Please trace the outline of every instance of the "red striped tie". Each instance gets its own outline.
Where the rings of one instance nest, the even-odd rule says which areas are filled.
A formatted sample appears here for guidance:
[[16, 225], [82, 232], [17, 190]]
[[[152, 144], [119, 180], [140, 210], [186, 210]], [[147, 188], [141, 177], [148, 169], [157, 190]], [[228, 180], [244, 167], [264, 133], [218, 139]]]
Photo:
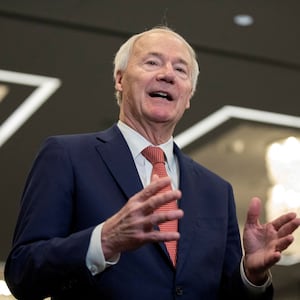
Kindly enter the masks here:
[[[142, 152], [143, 155], [153, 166], [151, 177], [151, 179], [154, 173], [160, 177], [164, 177], [168, 176], [165, 166], [165, 162], [164, 153], [161, 148], [152, 146], [147, 146]], [[158, 225], [161, 231], [171, 232], [178, 231], [178, 220], [173, 220], [171, 221], [167, 221]], [[175, 267], [176, 262], [177, 246], [177, 241], [166, 241], [165, 243], [171, 259]], [[171, 210], [177, 209], [177, 203], [175, 200], [164, 205], [157, 209], [158, 212], [163, 212]], [[160, 191], [160, 193], [165, 191], [172, 190], [171, 184]]]

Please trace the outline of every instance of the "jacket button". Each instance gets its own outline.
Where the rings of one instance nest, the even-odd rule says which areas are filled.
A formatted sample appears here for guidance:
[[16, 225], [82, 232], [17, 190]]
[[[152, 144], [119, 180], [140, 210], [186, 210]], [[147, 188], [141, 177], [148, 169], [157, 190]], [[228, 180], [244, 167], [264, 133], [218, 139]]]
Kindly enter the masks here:
[[179, 286], [178, 285], [175, 289], [176, 295], [178, 296], [182, 296], [183, 294], [183, 288]]

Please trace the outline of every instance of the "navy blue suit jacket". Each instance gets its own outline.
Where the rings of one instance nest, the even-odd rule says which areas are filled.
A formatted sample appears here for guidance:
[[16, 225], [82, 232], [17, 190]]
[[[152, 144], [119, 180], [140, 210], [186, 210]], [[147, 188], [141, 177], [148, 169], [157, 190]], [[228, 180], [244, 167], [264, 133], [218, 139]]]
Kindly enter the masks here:
[[[184, 216], [179, 223], [180, 239], [178, 249], [178, 258], [176, 270], [172, 265], [163, 244], [148, 244], [136, 250], [122, 253], [119, 262], [96, 276], [92, 276], [86, 266], [85, 260], [91, 234], [95, 227], [121, 209], [128, 199], [143, 188], [128, 146], [118, 128], [115, 124], [111, 129], [97, 133], [52, 137], [46, 140], [35, 161], [28, 177], [22, 198], [21, 209], [14, 235], [13, 246], [5, 267], [5, 276], [10, 289], [18, 299], [40, 299], [50, 295], [55, 299], [93, 299], [130, 300], [175, 299], [194, 300], [222, 299], [228, 297], [232, 299], [247, 299], [239, 273], [239, 265], [242, 254], [234, 200], [231, 185], [227, 182], [183, 154], [175, 144], [174, 151], [179, 161], [180, 173], [180, 188], [183, 193], [178, 205], [184, 210]], [[263, 299], [272, 299], [272, 287], [263, 295]]]

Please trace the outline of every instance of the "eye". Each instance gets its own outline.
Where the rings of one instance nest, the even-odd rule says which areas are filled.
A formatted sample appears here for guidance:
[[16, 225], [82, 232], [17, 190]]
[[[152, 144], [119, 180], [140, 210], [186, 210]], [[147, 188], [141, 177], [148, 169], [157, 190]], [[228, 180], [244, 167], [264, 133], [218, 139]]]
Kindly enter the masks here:
[[177, 72], [179, 76], [183, 78], [187, 78], [187, 77], [189, 73], [188, 67], [184, 64], [177, 64], [179, 65], [175, 65], [174, 68], [176, 72]]
[[174, 69], [180, 73], [185, 74], [189, 73], [188, 72], [188, 66], [186, 64], [182, 63], [175, 63], [174, 65]]
[[158, 65], [157, 61], [151, 60], [146, 61], [146, 64], [149, 65], [153, 66]]
[[176, 70], [181, 73], [186, 74], [187, 72], [185, 68], [180, 67], [176, 67]]

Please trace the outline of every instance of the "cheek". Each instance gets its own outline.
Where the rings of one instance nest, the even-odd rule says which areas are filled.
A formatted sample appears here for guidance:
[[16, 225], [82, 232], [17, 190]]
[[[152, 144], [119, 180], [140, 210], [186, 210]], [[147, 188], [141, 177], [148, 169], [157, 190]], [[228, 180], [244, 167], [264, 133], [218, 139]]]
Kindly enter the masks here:
[[131, 98], [131, 96], [129, 96], [133, 94], [133, 90], [134, 84], [133, 86], [132, 81], [131, 79], [126, 77], [126, 78], [123, 79], [122, 83], [122, 87], [123, 95], [127, 95], [126, 96]]

